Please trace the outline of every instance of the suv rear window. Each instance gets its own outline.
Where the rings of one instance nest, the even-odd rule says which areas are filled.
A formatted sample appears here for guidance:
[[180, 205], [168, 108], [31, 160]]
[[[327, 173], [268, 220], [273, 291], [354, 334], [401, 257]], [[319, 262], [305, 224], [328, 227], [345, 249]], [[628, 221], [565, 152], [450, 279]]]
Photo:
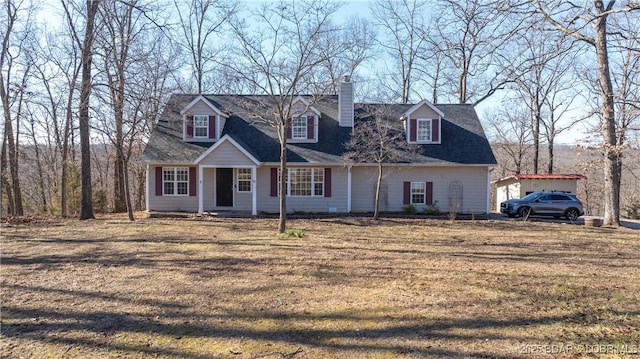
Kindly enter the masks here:
[[559, 201], [566, 201], [571, 200], [570, 197], [569, 197], [565, 195], [553, 194], [552, 196], [552, 200]]

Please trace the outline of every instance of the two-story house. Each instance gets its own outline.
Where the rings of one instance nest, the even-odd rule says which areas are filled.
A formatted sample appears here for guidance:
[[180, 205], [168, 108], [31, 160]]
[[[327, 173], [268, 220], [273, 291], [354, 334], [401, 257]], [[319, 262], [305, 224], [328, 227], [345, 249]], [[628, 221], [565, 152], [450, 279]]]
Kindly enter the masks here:
[[[385, 106], [391, 114], [387, 121], [405, 133], [406, 141], [418, 145], [418, 155], [412, 155], [410, 160], [385, 164], [380, 205], [380, 211], [401, 211], [405, 205], [412, 203], [419, 209], [436, 202], [443, 212], [453, 207], [457, 212], [489, 213], [489, 171], [496, 161], [473, 106], [465, 104], [433, 104], [425, 100], [415, 104], [398, 104], [386, 105], [353, 103], [353, 83], [347, 79], [340, 82], [338, 96], [324, 96], [312, 103], [299, 96], [293, 104], [305, 110], [292, 118], [287, 134], [287, 206], [289, 211], [357, 213], [373, 211], [377, 168], [371, 163], [346, 163], [343, 157], [355, 123], [364, 116], [363, 107]], [[244, 211], [256, 215], [260, 212], [278, 213], [280, 147], [276, 128], [256, 119], [274, 115], [273, 107], [268, 103], [268, 97], [255, 95], [184, 95], [171, 96], [151, 135], [142, 157], [147, 166], [147, 209], [157, 211], [209, 212], [214, 211]]]

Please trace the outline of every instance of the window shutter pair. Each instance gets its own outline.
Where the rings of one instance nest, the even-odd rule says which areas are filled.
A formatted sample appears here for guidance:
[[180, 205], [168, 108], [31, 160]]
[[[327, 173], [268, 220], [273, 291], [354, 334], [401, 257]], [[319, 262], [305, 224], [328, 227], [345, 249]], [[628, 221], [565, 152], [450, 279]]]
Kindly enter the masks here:
[[[308, 116], [307, 119], [307, 139], [314, 139], [315, 137], [315, 117], [313, 116]], [[287, 125], [286, 138], [288, 139], [292, 139], [292, 119], [288, 119], [287, 121]]]
[[[439, 142], [440, 140], [439, 136], [440, 132], [439, 130], [440, 126], [440, 119], [431, 119], [431, 138], [432, 142]], [[417, 142], [417, 119], [410, 119], [409, 124], [409, 142]]]
[[[411, 182], [405, 181], [403, 184], [403, 204], [407, 205], [411, 203]], [[425, 203], [428, 205], [433, 204], [433, 182], [426, 182]]]
[[[194, 117], [195, 116], [191, 115], [186, 117], [186, 138], [194, 138]], [[208, 124], [209, 130], [208, 137], [211, 139], [216, 139], [216, 115], [209, 115], [208, 120], [209, 118], [209, 126]]]
[[[163, 196], [163, 167], [158, 166], [154, 168], [156, 172], [155, 175], [155, 192], [156, 196]], [[197, 194], [196, 167], [189, 167], [189, 196], [196, 196]]]
[[[324, 197], [332, 197], [332, 191], [331, 168], [325, 168], [324, 175]], [[271, 168], [270, 195], [272, 197], [278, 197], [278, 168]]]

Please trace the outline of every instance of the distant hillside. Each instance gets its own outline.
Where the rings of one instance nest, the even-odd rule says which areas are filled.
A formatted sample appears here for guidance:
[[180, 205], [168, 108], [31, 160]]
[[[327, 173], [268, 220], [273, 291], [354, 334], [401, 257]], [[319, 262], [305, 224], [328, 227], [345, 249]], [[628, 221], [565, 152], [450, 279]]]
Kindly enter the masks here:
[[[604, 189], [604, 171], [602, 165], [602, 156], [596, 148], [585, 148], [572, 145], [555, 145], [554, 150], [554, 164], [553, 173], [579, 173], [585, 175], [587, 179], [578, 181], [578, 195], [585, 204], [588, 215], [603, 215], [602, 205], [603, 201], [602, 196]], [[627, 149], [623, 161], [621, 192], [621, 216], [628, 218], [640, 218], [640, 149]], [[515, 170], [514, 161], [503, 146], [491, 145], [499, 164], [492, 172], [492, 181], [513, 174]], [[539, 167], [538, 173], [547, 173], [548, 156], [545, 144], [541, 144]], [[528, 151], [523, 160], [521, 173], [533, 173], [533, 165], [531, 151]]]

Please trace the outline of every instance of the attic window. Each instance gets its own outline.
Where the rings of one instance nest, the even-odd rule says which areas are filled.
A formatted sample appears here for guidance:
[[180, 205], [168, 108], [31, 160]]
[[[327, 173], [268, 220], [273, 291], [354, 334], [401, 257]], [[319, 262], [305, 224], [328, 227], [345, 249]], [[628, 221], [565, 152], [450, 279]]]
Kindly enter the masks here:
[[209, 136], [209, 116], [205, 115], [194, 115], [194, 137], [198, 137], [205, 138]]
[[307, 116], [301, 116], [299, 117], [293, 118], [291, 125], [292, 127], [292, 139], [307, 139]]
[[430, 142], [431, 140], [431, 120], [429, 119], [418, 119], [417, 122], [417, 141], [420, 142]]

